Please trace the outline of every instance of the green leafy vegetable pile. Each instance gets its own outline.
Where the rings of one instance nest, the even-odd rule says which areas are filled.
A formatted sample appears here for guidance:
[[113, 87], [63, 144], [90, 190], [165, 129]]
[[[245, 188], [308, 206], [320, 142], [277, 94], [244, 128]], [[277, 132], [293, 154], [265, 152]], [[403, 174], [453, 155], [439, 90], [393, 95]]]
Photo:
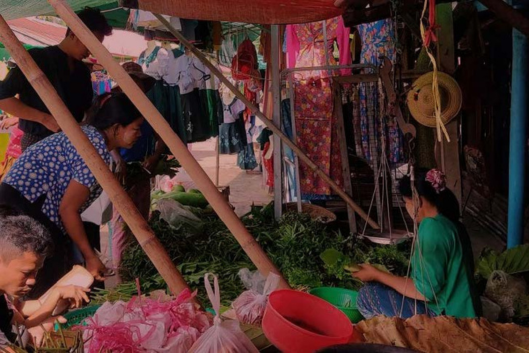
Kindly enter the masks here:
[[[307, 289], [323, 286], [336, 286], [348, 288], [359, 288], [350, 275], [340, 274], [336, 271], [329, 271], [319, 256], [327, 249], [332, 248], [354, 259], [372, 259], [372, 263], [382, 264], [396, 273], [405, 273], [407, 268], [407, 255], [399, 250], [380, 247], [372, 249], [367, 245], [354, 240], [352, 236], [346, 236], [324, 224], [312, 220], [308, 214], [287, 213], [278, 221], [274, 220], [273, 207], [269, 205], [263, 208], [253, 208], [251, 212], [242, 218], [243, 223], [294, 288]], [[231, 233], [219, 219], [202, 217], [203, 227], [198, 231], [184, 225], [172, 228], [155, 213], [150, 222], [151, 227], [162, 243], [190, 286], [199, 290], [199, 300], [204, 303], [208, 303], [203, 286], [204, 273], [211, 272], [219, 276], [223, 305], [228, 305], [245, 289], [237, 274], [241, 268], [256, 269]], [[133, 242], [125, 251], [120, 271], [125, 281], [140, 278], [143, 287], [148, 285], [150, 290], [166, 288], [163, 281], [152, 280], [159, 278], [154, 267], [137, 242]]]

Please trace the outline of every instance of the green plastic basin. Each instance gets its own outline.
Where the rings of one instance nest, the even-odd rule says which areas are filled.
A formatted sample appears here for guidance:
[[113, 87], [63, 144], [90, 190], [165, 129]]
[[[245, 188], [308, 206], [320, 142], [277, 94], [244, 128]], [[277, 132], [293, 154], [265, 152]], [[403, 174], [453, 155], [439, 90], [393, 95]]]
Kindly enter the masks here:
[[350, 319], [352, 323], [358, 323], [364, 319], [360, 313], [357, 308], [357, 300], [358, 292], [351, 290], [342, 288], [330, 287], [322, 287], [318, 288], [315, 288], [309, 291], [309, 293], [322, 299], [330, 303], [343, 312]]

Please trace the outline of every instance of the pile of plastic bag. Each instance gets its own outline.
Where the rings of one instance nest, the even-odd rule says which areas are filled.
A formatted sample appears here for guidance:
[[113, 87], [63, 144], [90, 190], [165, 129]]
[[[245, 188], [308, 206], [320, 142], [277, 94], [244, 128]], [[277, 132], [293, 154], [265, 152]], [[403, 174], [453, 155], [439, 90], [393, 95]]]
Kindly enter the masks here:
[[[220, 307], [220, 291], [217, 277], [209, 273], [205, 275], [205, 286], [214, 311], [216, 314], [213, 325], [195, 342], [188, 353], [259, 353], [257, 349], [241, 329], [238, 321], [232, 320], [221, 320], [219, 313]], [[211, 285], [209, 278], [211, 275], [214, 279], [214, 291]]]
[[103, 304], [97, 311], [93, 317], [86, 320], [87, 326], [79, 328], [83, 331], [83, 338], [85, 342], [85, 353], [97, 353], [107, 351], [115, 353], [158, 352], [184, 353], [189, 351], [198, 338], [212, 326], [205, 313], [197, 309], [195, 304], [191, 300], [196, 294], [186, 289], [176, 298], [163, 296], [153, 297], [135, 297], [128, 303], [121, 301]]
[[247, 290], [240, 295], [232, 304], [232, 306], [235, 311], [238, 320], [246, 324], [255, 325], [260, 326], [268, 301], [269, 294], [275, 290], [279, 283], [280, 277], [274, 273], [270, 273], [267, 278], [263, 277], [258, 271], [252, 273], [247, 269], [242, 269], [238, 272], [241, 279]]

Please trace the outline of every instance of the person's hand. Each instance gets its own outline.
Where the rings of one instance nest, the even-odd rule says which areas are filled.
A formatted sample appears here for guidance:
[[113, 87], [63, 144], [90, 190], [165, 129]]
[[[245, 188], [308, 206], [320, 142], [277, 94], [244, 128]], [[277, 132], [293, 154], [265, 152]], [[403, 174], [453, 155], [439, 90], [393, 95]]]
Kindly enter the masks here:
[[70, 309], [79, 308], [82, 306], [83, 302], [89, 303], [89, 299], [87, 294], [90, 290], [90, 289], [72, 285], [67, 286], [59, 286], [54, 289], [58, 294], [60, 299], [64, 299], [69, 301], [71, 305], [70, 304]]
[[55, 323], [58, 322], [62, 325], [68, 321], [62, 316], [58, 316], [56, 317], [52, 317], [45, 320], [42, 324], [28, 329], [31, 340], [32, 340], [33, 346], [38, 347], [42, 345], [43, 341], [44, 333], [53, 331]]
[[152, 175], [153, 171], [154, 172], [157, 165], [159, 161], [159, 158], [153, 155], [153, 156], [148, 157], [142, 164], [143, 168], [144, 168]]
[[11, 117], [3, 119], [0, 122], [0, 130], [7, 129], [18, 124], [19, 119], [16, 117]]
[[359, 271], [352, 273], [352, 276], [364, 282], [378, 281], [379, 276], [382, 272], [371, 265], [367, 264], [361, 264], [363, 265], [359, 265], [360, 269]]
[[97, 281], [104, 281], [104, 274], [108, 271], [106, 267], [102, 262], [97, 256], [95, 256], [88, 259], [86, 259], [86, 268], [92, 275]]
[[43, 125], [49, 130], [55, 133], [60, 131], [61, 129], [60, 127], [53, 116], [48, 114], [46, 114], [41, 121], [42, 126]]

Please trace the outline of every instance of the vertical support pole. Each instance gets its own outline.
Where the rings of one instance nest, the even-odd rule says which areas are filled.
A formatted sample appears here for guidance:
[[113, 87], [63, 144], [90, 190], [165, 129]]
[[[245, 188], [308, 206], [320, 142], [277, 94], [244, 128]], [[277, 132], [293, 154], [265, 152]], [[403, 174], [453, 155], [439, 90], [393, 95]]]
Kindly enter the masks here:
[[509, 167], [508, 224], [508, 230], [507, 245], [509, 249], [523, 243], [524, 229], [524, 201], [526, 157], [527, 145], [527, 119], [529, 119], [529, 103], [528, 99], [529, 87], [529, 42], [528, 37], [516, 29], [513, 29], [513, 43], [512, 66], [510, 138]]
[[[346, 136], [342, 104], [341, 86], [340, 86], [339, 82], [333, 80], [333, 90], [332, 90], [334, 97], [334, 113], [336, 117], [336, 128], [338, 133], [338, 137], [340, 141], [340, 148], [342, 164], [342, 170], [344, 181], [344, 189], [352, 198], [352, 187], [350, 167], [349, 160], [349, 156]], [[350, 233], [357, 233], [356, 219], [354, 210], [347, 204], [348, 221], [349, 223]]]
[[[447, 178], [447, 187], [455, 194], [460, 206], [462, 203], [462, 190], [460, 160], [459, 137], [459, 120], [457, 117], [445, 126], [450, 138], [450, 142], [444, 141], [441, 143], [437, 142], [436, 148], [439, 153], [437, 165], [442, 167]], [[440, 70], [448, 74], [453, 75], [456, 68], [453, 22], [452, 7], [452, 3], [444, 3], [436, 6], [436, 20], [440, 27], [438, 35], [438, 53]]]
[[[296, 127], [295, 106], [295, 98], [294, 81], [292, 78], [293, 74], [288, 75], [289, 92], [290, 106], [291, 116], [292, 136], [292, 140], [297, 144], [297, 131]], [[299, 159], [297, 154], [294, 154], [295, 176], [296, 200], [297, 206], [297, 210], [300, 214], [302, 211], [302, 201], [300, 180], [300, 176]]]
[[[276, 127], [281, 127], [280, 107], [281, 99], [280, 64], [280, 31], [278, 25], [271, 25], [271, 38], [272, 84], [273, 108], [273, 122]], [[274, 186], [274, 213], [277, 220], [282, 216], [283, 193], [282, 172], [282, 141], [278, 135], [274, 133], [273, 138], [273, 146]]]

